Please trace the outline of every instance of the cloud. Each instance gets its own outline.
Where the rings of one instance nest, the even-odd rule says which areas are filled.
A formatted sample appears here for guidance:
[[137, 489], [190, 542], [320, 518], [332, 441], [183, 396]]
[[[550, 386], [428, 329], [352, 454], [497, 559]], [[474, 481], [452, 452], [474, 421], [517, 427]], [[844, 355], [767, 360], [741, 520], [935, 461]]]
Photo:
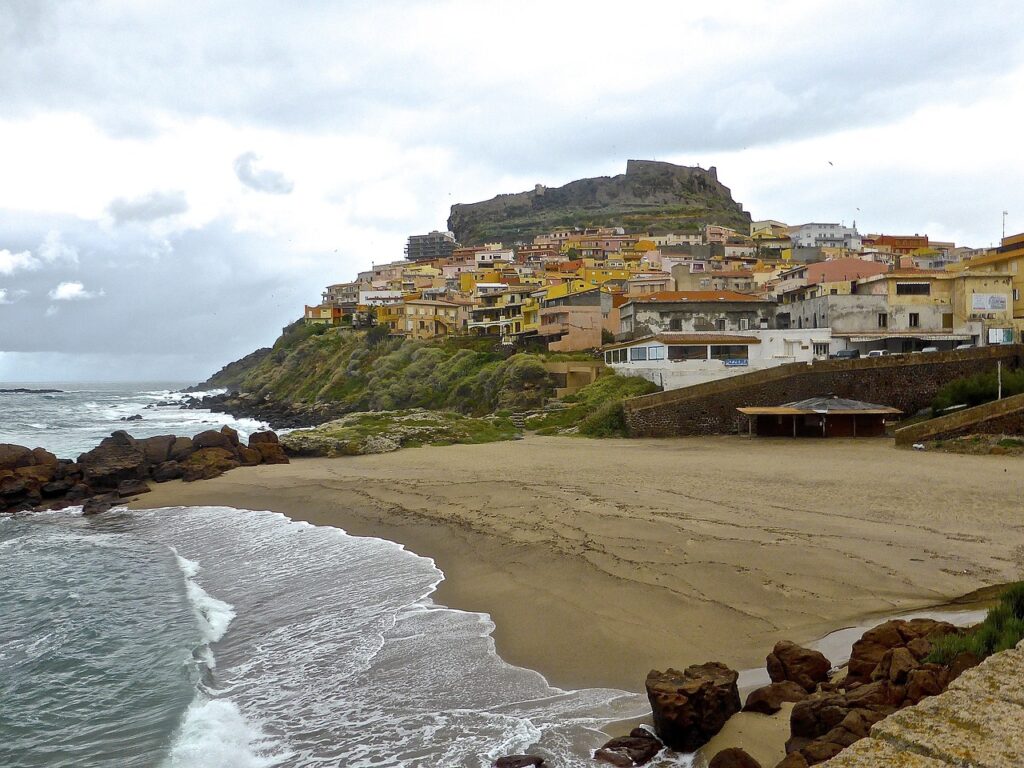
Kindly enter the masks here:
[[0, 288], [0, 305], [9, 305], [15, 303], [28, 294], [28, 291], [22, 290], [13, 290], [2, 288]]
[[67, 301], [86, 300], [95, 298], [105, 295], [102, 289], [98, 291], [88, 291], [81, 282], [74, 282], [62, 282], [55, 288], [48, 293], [51, 300], [58, 301]]
[[189, 206], [184, 192], [179, 190], [155, 191], [141, 197], [132, 199], [116, 198], [107, 206], [107, 211], [118, 225], [128, 222], [150, 222], [184, 213], [188, 211]]
[[293, 190], [295, 184], [280, 172], [269, 169], [260, 169], [255, 166], [260, 159], [255, 153], [250, 151], [238, 156], [234, 162], [234, 168], [237, 178], [245, 185], [255, 190], [272, 194], [290, 194]]
[[50, 305], [45, 312], [45, 317], [52, 317], [59, 313], [59, 308], [55, 305]]
[[40, 266], [40, 262], [28, 250], [13, 253], [9, 250], [4, 249], [0, 251], [0, 274], [5, 275], [10, 275], [19, 270], [37, 270]]

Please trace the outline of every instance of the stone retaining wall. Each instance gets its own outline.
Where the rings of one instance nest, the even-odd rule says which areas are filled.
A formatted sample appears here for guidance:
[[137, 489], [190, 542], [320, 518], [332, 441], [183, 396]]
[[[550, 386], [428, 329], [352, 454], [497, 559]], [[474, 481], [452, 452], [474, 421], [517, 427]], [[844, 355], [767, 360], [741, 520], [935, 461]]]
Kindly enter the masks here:
[[1024, 434], [1024, 394], [1005, 398], [1001, 400], [962, 410], [895, 430], [896, 445], [904, 446], [925, 440], [945, 439], [970, 434]]
[[874, 725], [868, 738], [859, 741], [822, 765], [828, 768], [878, 768], [882, 766], [904, 766], [908, 768], [1014, 768], [1024, 764], [1024, 641], [1014, 649], [991, 656], [980, 665], [965, 672], [953, 682], [945, 693], [925, 699], [918, 705], [901, 710]]
[[931, 353], [851, 360], [818, 361], [812, 364], [794, 363], [695, 386], [629, 399], [623, 406], [630, 435], [651, 437], [734, 433], [745, 428], [746, 419], [735, 410], [743, 406], [774, 406], [811, 397], [830, 395], [892, 406], [909, 415], [929, 406], [940, 387], [955, 379], [995, 370], [999, 360], [1009, 369], [1020, 367], [1024, 358], [1024, 345], [1004, 345], [940, 353]]

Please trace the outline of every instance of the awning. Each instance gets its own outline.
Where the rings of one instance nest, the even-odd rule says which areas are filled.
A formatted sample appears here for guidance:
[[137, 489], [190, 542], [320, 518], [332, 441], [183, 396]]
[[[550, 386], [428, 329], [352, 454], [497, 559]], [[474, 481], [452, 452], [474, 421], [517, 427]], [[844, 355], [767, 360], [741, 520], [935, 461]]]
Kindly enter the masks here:
[[850, 343], [863, 343], [877, 341], [882, 341], [892, 339], [913, 339], [923, 341], [968, 341], [972, 339], [971, 334], [960, 334], [950, 333], [946, 334], [926, 333], [918, 334], [905, 333], [899, 334], [854, 335], [834, 334], [836, 336], [847, 338]]

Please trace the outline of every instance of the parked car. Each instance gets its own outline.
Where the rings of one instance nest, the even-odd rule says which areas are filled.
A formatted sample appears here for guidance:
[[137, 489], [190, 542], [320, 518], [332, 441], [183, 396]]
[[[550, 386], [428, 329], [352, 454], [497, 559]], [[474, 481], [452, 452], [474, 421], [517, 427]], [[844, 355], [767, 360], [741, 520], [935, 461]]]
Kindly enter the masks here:
[[870, 350], [865, 356], [869, 358], [872, 358], [885, 356], [889, 356], [891, 354], [886, 350]]
[[939, 351], [937, 347], [933, 346], [922, 347], [921, 352], [924, 353], [937, 352]]
[[860, 351], [855, 349], [849, 349], [845, 350], [840, 350], [828, 356], [832, 359], [853, 359], [861, 357]]
[[961, 343], [954, 348], [957, 350], [961, 350], [970, 349], [974, 348], [974, 344], [970, 343]]

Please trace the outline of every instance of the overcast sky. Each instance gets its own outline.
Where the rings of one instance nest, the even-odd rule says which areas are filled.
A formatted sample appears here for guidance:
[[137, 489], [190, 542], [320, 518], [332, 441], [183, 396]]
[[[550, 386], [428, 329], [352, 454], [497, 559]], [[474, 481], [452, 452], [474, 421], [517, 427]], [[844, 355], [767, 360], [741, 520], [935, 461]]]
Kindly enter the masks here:
[[755, 218], [856, 222], [862, 232], [919, 233], [976, 247], [997, 243], [1005, 209], [1008, 232], [1024, 231], [1024, 40], [1021, 2], [792, 2], [487, 2], [210, 2], [206, 0], [0, 0], [0, 380], [197, 380], [274, 338], [328, 283], [346, 280], [372, 263], [399, 259], [406, 235], [444, 227], [450, 205], [583, 177], [622, 173], [628, 157], [718, 166], [720, 179]]

